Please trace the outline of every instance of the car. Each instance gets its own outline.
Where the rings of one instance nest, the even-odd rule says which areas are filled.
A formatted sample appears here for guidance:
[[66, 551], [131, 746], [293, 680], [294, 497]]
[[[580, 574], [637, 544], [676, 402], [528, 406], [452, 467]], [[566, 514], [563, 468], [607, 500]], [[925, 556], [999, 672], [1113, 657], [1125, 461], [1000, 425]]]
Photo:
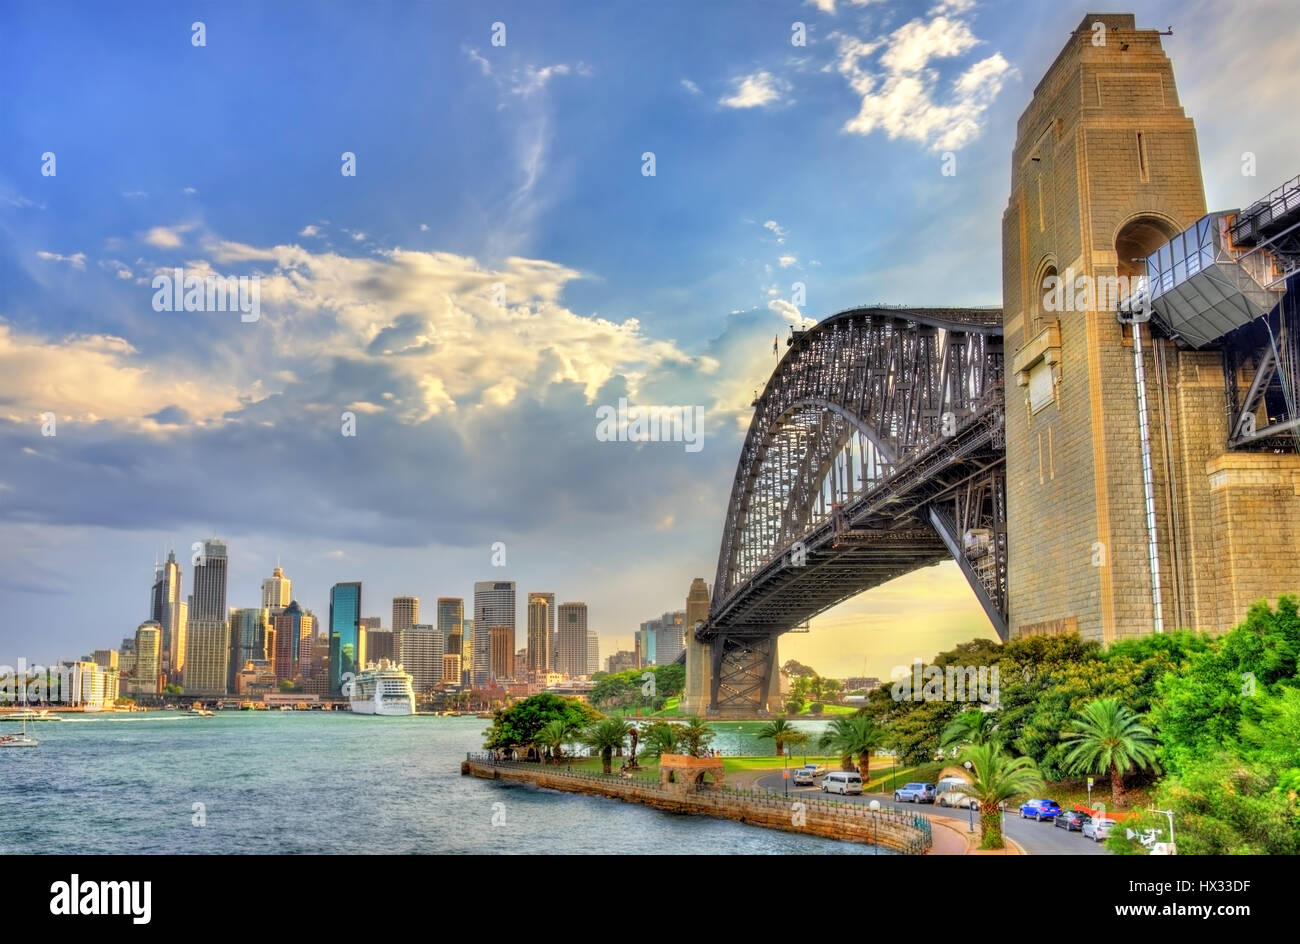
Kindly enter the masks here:
[[980, 805], [978, 800], [958, 788], [967, 786], [967, 782], [961, 778], [950, 777], [939, 780], [935, 788], [936, 795], [935, 802], [942, 807], [968, 808], [976, 809]]
[[827, 772], [827, 768], [823, 765], [810, 763], [803, 765], [803, 769], [809, 770], [814, 778], [819, 778], [825, 776]]
[[1063, 811], [1058, 802], [1051, 799], [1030, 799], [1019, 807], [1021, 818], [1033, 818], [1037, 821], [1052, 820]]
[[1113, 827], [1117, 825], [1117, 821], [1104, 817], [1090, 817], [1088, 822], [1084, 824], [1081, 831], [1083, 836], [1099, 843], [1108, 837]]
[[1078, 810], [1063, 811], [1054, 818], [1054, 826], [1064, 828], [1068, 831], [1081, 830], [1091, 820], [1091, 816], [1086, 812]]
[[826, 774], [821, 786], [822, 792], [829, 793], [837, 793], [841, 795], [852, 794], [860, 795], [863, 791], [863, 782], [861, 776], [857, 772], [838, 771]]
[[815, 783], [813, 772], [807, 768], [797, 768], [793, 771], [792, 778], [792, 782], [797, 786], [813, 786]]
[[935, 785], [931, 783], [912, 782], [908, 783], [894, 791], [894, 800], [898, 802], [929, 803], [935, 803]]

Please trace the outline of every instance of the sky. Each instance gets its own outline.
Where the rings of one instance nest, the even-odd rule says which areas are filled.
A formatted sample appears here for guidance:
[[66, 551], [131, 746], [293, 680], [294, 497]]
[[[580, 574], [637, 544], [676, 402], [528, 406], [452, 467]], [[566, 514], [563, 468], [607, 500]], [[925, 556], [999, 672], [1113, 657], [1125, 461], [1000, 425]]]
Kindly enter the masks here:
[[[211, 535], [230, 544], [230, 606], [257, 606], [261, 580], [279, 560], [302, 604], [324, 615], [333, 582], [362, 580], [364, 612], [389, 623], [393, 595], [418, 595], [430, 619], [437, 596], [471, 597], [474, 580], [516, 580], [521, 628], [527, 590], [586, 603], [604, 655], [630, 646], [639, 622], [682, 607], [692, 577], [714, 578], [724, 509], [754, 397], [776, 365], [772, 337], [856, 304], [999, 305], [1000, 235], [1017, 117], [1086, 8], [1072, 3], [763, 1], [746, 3], [375, 3], [5, 4], [0, 10], [0, 661], [46, 663], [116, 645], [146, 617], [154, 560]], [[1283, 2], [1206, 3], [1131, 3], [1140, 27], [1164, 28], [1184, 108], [1196, 120], [1210, 208], [1241, 207], [1297, 173], [1290, 89], [1300, 50], [1275, 24], [1292, 20]], [[782, 637], [781, 652], [829, 675], [879, 674], [993, 630], [953, 563], [901, 577], [814, 620], [811, 634]], [[700, 406], [704, 444], [600, 442], [595, 411], [624, 397], [641, 404]], [[180, 267], [188, 274], [258, 278], [258, 320], [232, 312], [155, 310], [153, 279]], [[1242, 152], [1256, 154], [1256, 177], [1242, 175]]]

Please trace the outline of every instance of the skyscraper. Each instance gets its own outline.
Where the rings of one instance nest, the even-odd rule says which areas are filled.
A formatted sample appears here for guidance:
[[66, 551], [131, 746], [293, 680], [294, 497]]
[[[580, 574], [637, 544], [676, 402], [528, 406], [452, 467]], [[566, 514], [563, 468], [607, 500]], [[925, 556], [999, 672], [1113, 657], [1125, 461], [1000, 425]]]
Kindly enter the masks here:
[[442, 634], [434, 624], [416, 624], [406, 629], [393, 633], [399, 648], [398, 660], [412, 677], [412, 685], [417, 696], [425, 693], [441, 682], [444, 668], [443, 661], [444, 651]]
[[597, 634], [594, 630], [588, 630], [587, 639], [585, 674], [588, 676], [595, 674], [599, 669], [599, 642]]
[[268, 633], [271, 628], [270, 618], [267, 610], [262, 608], [234, 608], [230, 614], [230, 643], [231, 653], [226, 685], [228, 691], [235, 691], [235, 677], [248, 661], [266, 661], [274, 657], [274, 651], [268, 652]]
[[474, 623], [472, 681], [473, 685], [483, 685], [490, 675], [490, 631], [493, 626], [509, 627], [510, 637], [510, 653], [514, 652], [515, 612], [515, 583], [511, 581], [479, 581], [474, 584]]
[[406, 596], [402, 597], [394, 597], [392, 601], [392, 617], [391, 628], [393, 632], [399, 632], [409, 628], [419, 622], [419, 614], [420, 610], [418, 597]]
[[559, 605], [557, 612], [558, 642], [556, 662], [557, 671], [573, 679], [587, 674], [587, 642], [588, 636], [586, 604], [581, 602], [567, 602]]
[[344, 683], [354, 678], [360, 667], [359, 662], [365, 658], [361, 622], [361, 604], [362, 586], [360, 582], [335, 583], [330, 593], [329, 634], [329, 656], [330, 690], [333, 695], [342, 696]]
[[[464, 603], [462, 598], [440, 597], [437, 600], [437, 624], [444, 637], [444, 641], [448, 643], [453, 632], [459, 633], [463, 631], [464, 611]], [[449, 646], [445, 651], [452, 652]]]
[[554, 593], [535, 592], [528, 595], [527, 622], [527, 669], [529, 673], [546, 673], [550, 671], [552, 663], [551, 644], [555, 620]]
[[148, 620], [141, 623], [136, 632], [134, 642], [135, 661], [133, 693], [143, 695], [157, 694], [159, 689], [161, 633], [162, 629], [157, 621]]
[[188, 629], [187, 658], [184, 682], [185, 693], [210, 694], [226, 694], [230, 667], [230, 623], [228, 619], [202, 619], [192, 621]]
[[278, 614], [274, 617], [275, 643], [274, 667], [277, 678], [283, 680], [292, 680], [309, 674], [310, 656], [311, 639], [314, 631], [314, 617], [302, 609], [297, 601], [292, 601]]
[[637, 667], [656, 665], [656, 656], [657, 638], [662, 626], [660, 619], [642, 622], [640, 628], [635, 634], [635, 650], [637, 654]]
[[400, 660], [400, 642], [401, 632], [385, 629], [365, 629], [365, 655], [366, 663], [377, 663], [383, 659], [388, 659], [395, 662]]
[[514, 679], [514, 631], [512, 627], [500, 625], [489, 628], [489, 678], [494, 681]]
[[221, 539], [209, 538], [202, 542], [202, 549], [193, 569], [193, 588], [189, 600], [189, 619], [194, 620], [226, 620], [228, 615], [226, 602], [227, 594], [228, 566], [227, 545]]
[[686, 611], [677, 611], [670, 613], [665, 613], [660, 622], [655, 645], [656, 664], [665, 665], [673, 663], [683, 653], [686, 621]]
[[[210, 537], [199, 544], [193, 568], [192, 590], [189, 599], [185, 634], [184, 691], [211, 694], [225, 693], [230, 672], [230, 627], [227, 606], [228, 556], [225, 541]], [[192, 678], [189, 670], [198, 661], [198, 674]]]
[[171, 549], [165, 562], [155, 567], [155, 579], [152, 587], [150, 618], [161, 627], [160, 658], [160, 671], [170, 678], [179, 678], [184, 666], [186, 647], [186, 615], [188, 607], [182, 600], [182, 573], [175, 554]]
[[272, 576], [264, 579], [262, 585], [261, 608], [268, 610], [268, 616], [272, 620], [289, 605], [292, 599], [291, 588], [291, 580], [285, 576], [281, 567], [277, 565], [273, 570]]
[[467, 687], [472, 684], [472, 673], [474, 634], [474, 619], [465, 619], [462, 624], [461, 657], [461, 684]]

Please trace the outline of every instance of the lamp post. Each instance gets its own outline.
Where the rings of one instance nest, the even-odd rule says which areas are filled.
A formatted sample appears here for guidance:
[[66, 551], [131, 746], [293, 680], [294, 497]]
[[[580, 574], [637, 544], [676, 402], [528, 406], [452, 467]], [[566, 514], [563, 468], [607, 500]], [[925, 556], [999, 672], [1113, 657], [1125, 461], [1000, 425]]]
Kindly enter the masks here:
[[878, 800], [873, 800], [867, 805], [872, 814], [873, 826], [873, 854], [879, 854], [878, 835], [878, 815], [880, 808], [880, 804]]
[[[973, 817], [974, 807], [972, 803], [968, 802], [969, 822], [968, 829], [968, 833], [973, 834]], [[971, 761], [967, 761], [963, 763], [967, 771], [970, 777], [973, 766]]]

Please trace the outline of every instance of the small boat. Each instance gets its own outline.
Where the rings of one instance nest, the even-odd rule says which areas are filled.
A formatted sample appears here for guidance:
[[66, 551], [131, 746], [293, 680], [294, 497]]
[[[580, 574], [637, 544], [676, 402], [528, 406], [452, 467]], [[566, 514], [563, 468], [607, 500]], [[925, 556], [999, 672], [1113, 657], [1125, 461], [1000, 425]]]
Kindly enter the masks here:
[[0, 736], [0, 748], [19, 747], [33, 747], [38, 746], [39, 740], [29, 737], [26, 733], [26, 720], [24, 717], [22, 732], [16, 735], [4, 735]]
[[278, 710], [284, 712], [289, 712], [294, 710], [292, 706], [288, 705], [281, 705]]
[[199, 717], [213, 717], [214, 715], [212, 711], [202, 707], [202, 705], [196, 702], [189, 708], [188, 713]]
[[28, 722], [49, 721], [63, 721], [62, 717], [51, 713], [49, 709], [44, 709], [39, 712], [32, 709], [22, 709], [18, 711], [0, 714], [0, 721]]

